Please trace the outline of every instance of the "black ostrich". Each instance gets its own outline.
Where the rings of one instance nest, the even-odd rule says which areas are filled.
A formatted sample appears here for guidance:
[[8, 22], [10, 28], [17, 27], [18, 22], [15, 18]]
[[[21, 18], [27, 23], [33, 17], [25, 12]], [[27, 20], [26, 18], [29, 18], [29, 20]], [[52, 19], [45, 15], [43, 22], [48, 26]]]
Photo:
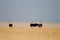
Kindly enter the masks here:
[[9, 23], [9, 27], [13, 27], [13, 24]]
[[42, 27], [42, 24], [35, 23], [31, 23], [30, 26], [31, 27], [37, 27], [38, 25], [39, 28]]

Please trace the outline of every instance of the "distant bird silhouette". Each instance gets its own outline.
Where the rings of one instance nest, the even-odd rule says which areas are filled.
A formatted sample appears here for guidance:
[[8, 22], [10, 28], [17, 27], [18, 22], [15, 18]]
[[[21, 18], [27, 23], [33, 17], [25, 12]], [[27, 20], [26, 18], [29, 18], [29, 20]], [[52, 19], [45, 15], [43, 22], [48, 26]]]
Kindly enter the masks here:
[[9, 27], [12, 27], [14, 25], [10, 23], [9, 22]]
[[31, 22], [30, 27], [37, 27], [38, 25], [39, 28], [42, 27], [42, 24], [32, 23]]

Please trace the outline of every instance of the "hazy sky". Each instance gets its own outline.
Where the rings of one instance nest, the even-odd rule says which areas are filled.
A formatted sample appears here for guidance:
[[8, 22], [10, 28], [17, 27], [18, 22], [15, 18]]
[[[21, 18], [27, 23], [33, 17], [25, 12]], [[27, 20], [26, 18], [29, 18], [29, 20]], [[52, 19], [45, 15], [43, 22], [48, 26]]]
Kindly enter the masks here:
[[0, 21], [11, 21], [24, 22], [29, 22], [33, 20], [40, 21], [40, 20], [44, 22], [60, 22], [60, 0], [0, 0]]

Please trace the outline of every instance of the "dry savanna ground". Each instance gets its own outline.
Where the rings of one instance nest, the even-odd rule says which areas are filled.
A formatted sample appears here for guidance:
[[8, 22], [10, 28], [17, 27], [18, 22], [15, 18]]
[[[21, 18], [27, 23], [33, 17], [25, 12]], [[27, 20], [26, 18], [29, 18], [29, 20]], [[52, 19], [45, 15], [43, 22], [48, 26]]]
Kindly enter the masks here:
[[[11, 27], [13, 28], [5, 27], [0, 27], [0, 40], [60, 40], [60, 27], [49, 27], [37, 28], [39, 27], [35, 28], [25, 27]], [[52, 24], [51, 26], [53, 26]], [[47, 24], [46, 23], [46, 25], [47, 25]]]
[[0, 40], [60, 40], [60, 28], [0, 28]]

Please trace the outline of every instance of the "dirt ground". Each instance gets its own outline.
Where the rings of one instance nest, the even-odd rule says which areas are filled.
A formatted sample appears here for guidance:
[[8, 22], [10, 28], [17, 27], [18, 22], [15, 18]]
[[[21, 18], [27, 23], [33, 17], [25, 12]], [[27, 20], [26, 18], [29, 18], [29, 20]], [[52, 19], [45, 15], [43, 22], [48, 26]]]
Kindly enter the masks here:
[[5, 27], [0, 27], [0, 40], [60, 40], [60, 28], [55, 27], [57, 28], [21, 28], [23, 27], [19, 28], [11, 28], [7, 27], [9, 28]]

